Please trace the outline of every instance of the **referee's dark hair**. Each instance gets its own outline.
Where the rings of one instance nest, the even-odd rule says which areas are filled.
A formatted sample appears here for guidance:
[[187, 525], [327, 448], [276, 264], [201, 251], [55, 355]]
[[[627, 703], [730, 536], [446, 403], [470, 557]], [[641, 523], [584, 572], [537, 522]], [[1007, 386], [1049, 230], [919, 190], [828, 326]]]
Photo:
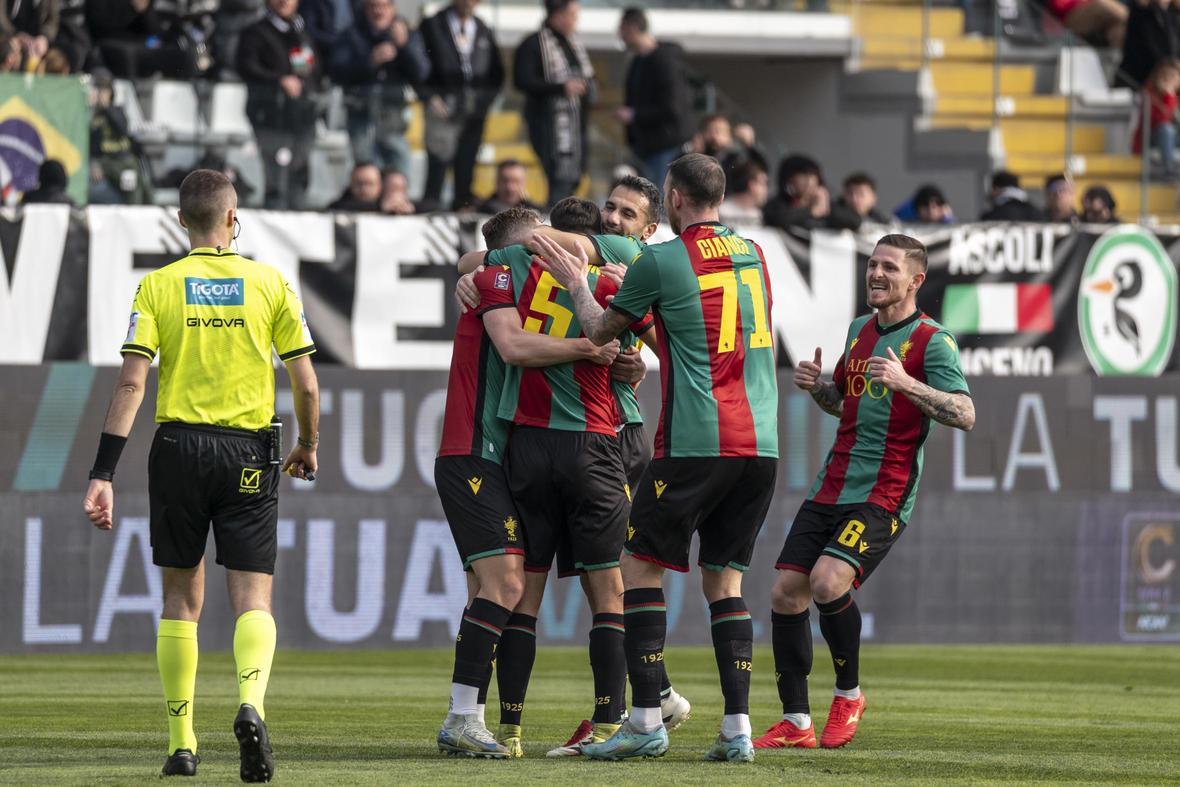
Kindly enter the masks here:
[[222, 172], [206, 169], [198, 169], [188, 174], [181, 183], [179, 191], [179, 206], [181, 217], [187, 229], [200, 233], [213, 231], [224, 223], [227, 211], [236, 207], [236, 192], [231, 181]]
[[645, 34], [649, 29], [649, 25], [647, 17], [643, 9], [637, 6], [629, 6], [624, 9], [620, 22], [620, 27], [627, 26], [635, 29]]
[[547, 17], [562, 11], [578, 0], [544, 0], [543, 4]]
[[572, 196], [561, 200], [552, 207], [549, 219], [551, 227], [560, 231], [586, 235], [603, 234], [600, 208], [593, 202]]
[[926, 272], [928, 267], [927, 248], [922, 242], [910, 236], [895, 233], [885, 235], [878, 240], [876, 247], [887, 246], [902, 250], [906, 259], [916, 264], [921, 272]]
[[699, 208], [714, 207], [720, 204], [724, 198], [726, 181], [724, 171], [720, 163], [714, 157], [696, 153], [688, 153], [676, 159], [669, 167], [668, 176], [672, 188], [679, 192], [690, 203]]
[[514, 206], [496, 214], [483, 224], [481, 231], [488, 249], [493, 250], [507, 247], [522, 240], [524, 232], [541, 223], [541, 219], [538, 213], [532, 209], [519, 206]]
[[662, 195], [659, 188], [651, 181], [641, 176], [628, 174], [621, 176], [612, 183], [611, 190], [621, 187], [635, 192], [643, 196], [647, 204], [646, 217], [649, 223], [658, 223], [661, 215], [662, 201]]

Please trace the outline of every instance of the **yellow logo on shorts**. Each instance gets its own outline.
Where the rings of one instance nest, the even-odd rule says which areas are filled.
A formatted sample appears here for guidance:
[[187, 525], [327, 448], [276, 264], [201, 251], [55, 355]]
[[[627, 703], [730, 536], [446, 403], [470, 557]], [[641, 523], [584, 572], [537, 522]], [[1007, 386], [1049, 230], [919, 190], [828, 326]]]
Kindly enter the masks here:
[[632, 540], [634, 536], [636, 531], [634, 527], [628, 522], [627, 529], [627, 539], [628, 541]]
[[867, 551], [870, 547], [869, 543], [862, 539], [859, 544], [858, 548], [858, 552], [862, 554]]
[[632, 497], [628, 482], [626, 483], [624, 485], [624, 490], [627, 498], [629, 502], [632, 501]]
[[897, 518], [891, 518], [891, 536], [895, 535], [898, 528], [899, 523]]
[[260, 486], [262, 469], [257, 469], [244, 467], [241, 472], [239, 493], [254, 494], [261, 492]]
[[478, 495], [482, 484], [482, 478], [473, 476], [472, 478], [467, 480], [467, 483], [471, 489], [474, 495]]
[[504, 525], [507, 535], [508, 541], [517, 542], [517, 533], [518, 523], [513, 516], [509, 516], [504, 520]]
[[655, 480], [654, 483], [654, 487], [657, 498], [658, 499], [662, 497], [662, 495], [667, 487], [667, 483], [659, 480]]

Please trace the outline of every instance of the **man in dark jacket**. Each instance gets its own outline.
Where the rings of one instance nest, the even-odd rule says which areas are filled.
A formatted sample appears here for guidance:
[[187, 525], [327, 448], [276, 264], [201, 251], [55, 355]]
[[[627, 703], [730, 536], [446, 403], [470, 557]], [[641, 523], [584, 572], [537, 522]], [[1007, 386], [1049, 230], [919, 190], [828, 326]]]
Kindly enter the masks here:
[[835, 229], [846, 229], [857, 230], [866, 221], [882, 224], [890, 224], [890, 218], [877, 210], [877, 192], [875, 180], [866, 173], [860, 172], [845, 177], [841, 196], [832, 207], [828, 220], [828, 227]]
[[662, 184], [668, 167], [683, 151], [693, 134], [691, 95], [682, 60], [682, 50], [676, 44], [660, 43], [649, 31], [648, 21], [642, 9], [633, 7], [625, 10], [619, 28], [619, 36], [633, 57], [625, 78], [624, 105], [617, 110], [616, 116], [625, 127], [628, 143], [642, 165], [642, 175], [657, 184]]
[[90, 132], [90, 182], [88, 199], [89, 203], [112, 204], [143, 204], [149, 201], [151, 184], [146, 163], [140, 145], [130, 136], [128, 120], [122, 109], [113, 105], [113, 81], [111, 73], [106, 68], [95, 68], [91, 75], [90, 99], [91, 107]]
[[363, 0], [354, 25], [342, 33], [330, 54], [329, 68], [334, 81], [342, 86], [348, 119], [348, 128], [354, 161], [371, 161], [379, 167], [408, 171], [410, 151], [405, 136], [407, 126], [405, 96], [407, 86], [423, 79], [428, 69], [419, 48], [407, 46], [410, 36], [409, 27], [399, 15], [392, 0]]
[[521, 41], [515, 56], [514, 79], [516, 86], [525, 96], [524, 116], [532, 145], [546, 174], [549, 187], [548, 202], [550, 206], [575, 191], [585, 171], [587, 158], [586, 133], [589, 111], [594, 98], [594, 73], [586, 50], [575, 37], [580, 7], [578, 0], [545, 0], [546, 18], [541, 30]]
[[773, 226], [785, 230], [795, 227], [812, 229], [824, 227], [830, 213], [830, 195], [823, 181], [819, 163], [807, 156], [797, 154], [787, 156], [780, 162], [778, 174], [779, 193], [767, 203], [764, 209], [764, 221], [767, 226]]
[[487, 114], [504, 82], [503, 64], [491, 30], [473, 13], [479, 0], [455, 0], [445, 10], [421, 22], [415, 43], [422, 48], [429, 61], [429, 75], [416, 87], [425, 109], [425, 142], [428, 158], [427, 180], [422, 205], [424, 210], [438, 210], [448, 169], [453, 167], [454, 181], [453, 209], [460, 209], [472, 203], [471, 184]]
[[67, 204], [74, 207], [74, 202], [67, 192], [69, 179], [65, 169], [61, 162], [54, 159], [46, 159], [41, 164], [39, 170], [38, 185], [35, 189], [24, 194], [22, 200], [22, 204]]
[[981, 215], [980, 221], [1043, 221], [1044, 217], [1041, 211], [1029, 203], [1026, 192], [1020, 188], [1018, 176], [1006, 170], [999, 170], [992, 174], [990, 197], [992, 207]]
[[378, 212], [380, 199], [382, 195], [382, 173], [373, 163], [362, 162], [355, 165], [350, 176], [349, 185], [341, 196], [328, 206], [329, 210], [347, 212]]
[[318, 84], [319, 68], [312, 43], [296, 10], [297, 0], [267, 0], [267, 15], [243, 32], [239, 43], [237, 70], [248, 86], [247, 114], [253, 126], [263, 160], [265, 175], [265, 207], [281, 209], [303, 206], [309, 177], [308, 164], [310, 150], [314, 142], [317, 106], [310, 94]]
[[1180, 9], [1170, 0], [1133, 0], [1129, 6], [1130, 10], [1123, 47], [1122, 59], [1115, 77], [1116, 86], [1128, 87], [1137, 90], [1143, 86], [1155, 65], [1162, 59], [1180, 57]]
[[118, 77], [134, 79], [160, 74], [166, 78], [186, 80], [203, 74], [213, 63], [206, 44], [213, 31], [213, 14], [218, 8], [215, 0], [89, 0], [87, 15], [91, 33], [98, 45], [105, 65]]

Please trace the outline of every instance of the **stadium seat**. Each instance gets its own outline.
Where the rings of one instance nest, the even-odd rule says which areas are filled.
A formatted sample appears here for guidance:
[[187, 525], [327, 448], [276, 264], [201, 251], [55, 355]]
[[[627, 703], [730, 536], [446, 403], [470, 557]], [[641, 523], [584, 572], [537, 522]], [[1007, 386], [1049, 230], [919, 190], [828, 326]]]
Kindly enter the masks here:
[[194, 143], [202, 136], [206, 129], [200, 114], [197, 95], [192, 83], [168, 81], [160, 81], [155, 83], [152, 89], [151, 114], [152, 122], [166, 130], [170, 140], [182, 143]]
[[1059, 54], [1057, 69], [1057, 92], [1061, 95], [1076, 97], [1082, 106], [1100, 110], [1113, 110], [1121, 114], [1129, 110], [1133, 104], [1133, 94], [1129, 88], [1110, 88], [1098, 52], [1091, 47], [1063, 47]]
[[209, 133], [210, 141], [216, 144], [240, 145], [253, 137], [253, 130], [246, 115], [247, 90], [245, 84], [225, 82], [214, 85], [211, 96]]
[[166, 131], [155, 124], [148, 121], [145, 116], [138, 97], [135, 86], [131, 81], [123, 79], [116, 79], [113, 83], [113, 105], [121, 108], [126, 116], [131, 136], [143, 144], [148, 145], [155, 145], [162, 144], [167, 136]]

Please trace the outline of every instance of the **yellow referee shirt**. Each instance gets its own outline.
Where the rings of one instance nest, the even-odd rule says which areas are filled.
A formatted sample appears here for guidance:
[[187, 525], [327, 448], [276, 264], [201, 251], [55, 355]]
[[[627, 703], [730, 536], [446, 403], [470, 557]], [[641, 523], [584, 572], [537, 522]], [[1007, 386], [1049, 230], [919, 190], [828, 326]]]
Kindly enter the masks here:
[[299, 300], [282, 275], [275, 269], [226, 250], [197, 248], [184, 258], [145, 275], [133, 300], [129, 328], [121, 353], [137, 353], [150, 359], [160, 352], [156, 421], [214, 425], [253, 430], [267, 427], [274, 412], [274, 372], [271, 345], [284, 362], [316, 351]]

